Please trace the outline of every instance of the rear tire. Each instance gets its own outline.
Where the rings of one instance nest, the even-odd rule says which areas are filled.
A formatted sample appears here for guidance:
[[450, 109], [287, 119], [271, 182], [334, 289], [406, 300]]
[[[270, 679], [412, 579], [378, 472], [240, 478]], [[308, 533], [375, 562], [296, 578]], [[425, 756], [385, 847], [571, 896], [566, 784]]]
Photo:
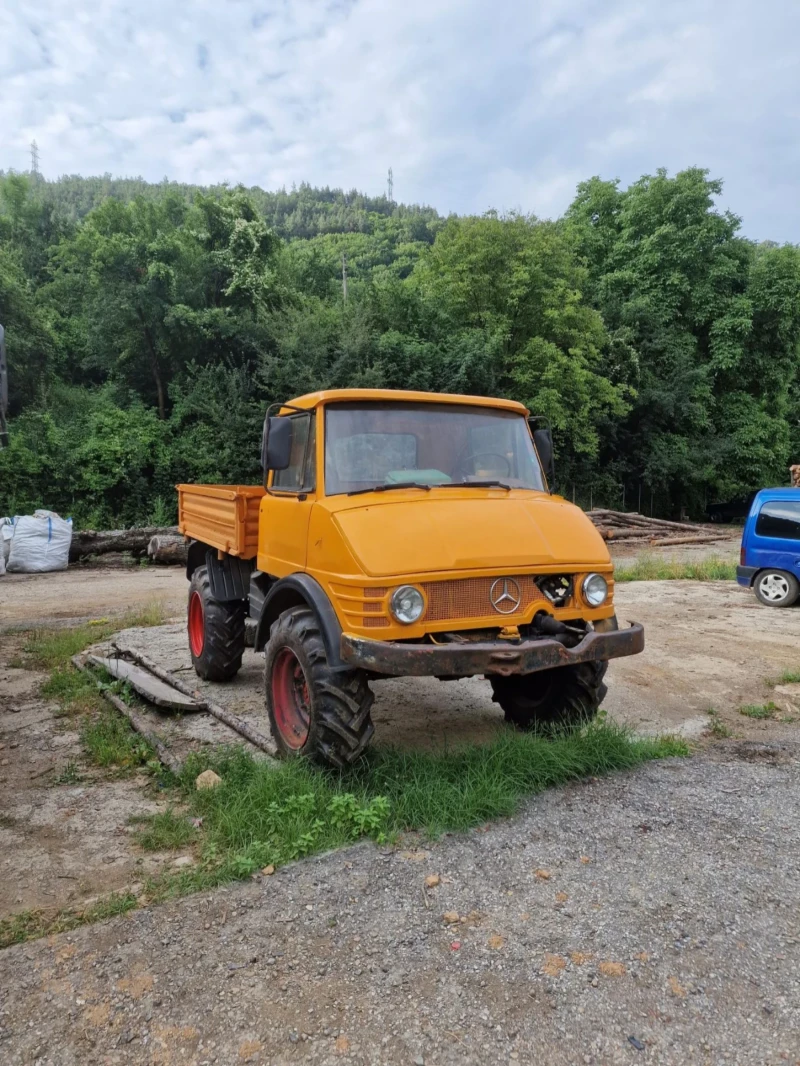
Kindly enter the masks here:
[[374, 733], [370, 712], [374, 698], [363, 670], [333, 671], [329, 666], [317, 618], [308, 607], [296, 607], [284, 612], [273, 626], [265, 651], [265, 682], [266, 702], [272, 733], [280, 754], [286, 757], [305, 756], [338, 769], [343, 769], [357, 760], [364, 752]]
[[494, 701], [500, 704], [507, 722], [524, 731], [529, 731], [544, 727], [571, 730], [579, 729], [594, 718], [607, 692], [603, 679], [608, 666], [608, 662], [591, 662], [505, 678], [490, 678]]
[[212, 597], [207, 568], [203, 566], [195, 569], [190, 582], [188, 609], [188, 630], [189, 646], [195, 671], [200, 678], [211, 681], [223, 681], [231, 679], [240, 670], [245, 644], [245, 604], [241, 601], [219, 601]]
[[755, 594], [759, 601], [767, 606], [778, 607], [790, 607], [795, 603], [800, 595], [800, 585], [795, 577], [790, 573], [780, 570], [768, 569], [760, 572], [755, 579], [753, 586]]

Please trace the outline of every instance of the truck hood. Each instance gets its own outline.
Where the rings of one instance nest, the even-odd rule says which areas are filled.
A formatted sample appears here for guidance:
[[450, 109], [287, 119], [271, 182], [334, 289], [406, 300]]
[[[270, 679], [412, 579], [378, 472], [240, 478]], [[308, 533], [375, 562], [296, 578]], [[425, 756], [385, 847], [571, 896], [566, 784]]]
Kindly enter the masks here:
[[494, 489], [491, 496], [484, 492], [476, 498], [432, 498], [428, 494], [418, 499], [389, 499], [337, 511], [333, 519], [365, 573], [375, 577], [443, 571], [488, 569], [505, 570], [558, 564], [578, 568], [609, 564], [609, 555], [604, 542], [587, 516], [577, 507], [558, 497], [513, 494], [500, 497]]

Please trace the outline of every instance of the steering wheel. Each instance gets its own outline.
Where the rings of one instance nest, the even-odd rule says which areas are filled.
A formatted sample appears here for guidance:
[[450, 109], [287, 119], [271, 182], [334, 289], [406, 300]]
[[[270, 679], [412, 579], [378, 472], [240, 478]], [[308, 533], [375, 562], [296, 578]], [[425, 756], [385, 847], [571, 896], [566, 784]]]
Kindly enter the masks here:
[[[463, 458], [459, 463], [458, 467], [459, 473], [465, 476], [471, 476], [466, 473], [467, 464], [471, 463], [475, 460], [488, 457], [501, 460], [506, 465], [506, 474], [501, 476], [511, 476], [512, 470], [511, 463], [506, 455], [501, 453], [487, 452], [481, 452], [473, 453]], [[474, 471], [474, 464], [472, 476], [475, 476]]]

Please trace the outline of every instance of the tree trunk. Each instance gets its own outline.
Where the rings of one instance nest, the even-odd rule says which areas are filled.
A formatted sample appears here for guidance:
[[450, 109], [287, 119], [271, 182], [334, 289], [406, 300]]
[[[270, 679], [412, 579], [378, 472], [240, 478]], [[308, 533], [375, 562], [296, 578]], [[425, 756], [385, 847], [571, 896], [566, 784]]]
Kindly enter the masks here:
[[147, 552], [148, 556], [155, 562], [166, 564], [186, 565], [188, 556], [188, 544], [181, 535], [173, 536], [156, 535], [152, 537], [148, 545]]
[[142, 325], [144, 335], [150, 357], [150, 366], [157, 393], [159, 416], [160, 420], [165, 420], [166, 414], [165, 391], [162, 379], [157, 350], [151, 332], [141, 308], [137, 308], [138, 316]]

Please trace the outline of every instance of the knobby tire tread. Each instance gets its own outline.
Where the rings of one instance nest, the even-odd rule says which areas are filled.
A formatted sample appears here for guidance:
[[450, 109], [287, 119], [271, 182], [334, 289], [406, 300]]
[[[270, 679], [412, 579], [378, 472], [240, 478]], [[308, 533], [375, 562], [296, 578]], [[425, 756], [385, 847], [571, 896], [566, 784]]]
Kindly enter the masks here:
[[[317, 618], [309, 608], [295, 607], [285, 612], [276, 622], [267, 645], [265, 659], [265, 683], [268, 711], [273, 734], [279, 749], [285, 755], [301, 754], [339, 769], [343, 769], [359, 760], [372, 738], [375, 729], [370, 714], [374, 698], [363, 671], [334, 671], [329, 668]], [[299, 752], [287, 748], [283, 743], [275, 719], [271, 701], [270, 670], [279, 649], [287, 645], [295, 652], [304, 668], [312, 702], [311, 725], [307, 742]]]

